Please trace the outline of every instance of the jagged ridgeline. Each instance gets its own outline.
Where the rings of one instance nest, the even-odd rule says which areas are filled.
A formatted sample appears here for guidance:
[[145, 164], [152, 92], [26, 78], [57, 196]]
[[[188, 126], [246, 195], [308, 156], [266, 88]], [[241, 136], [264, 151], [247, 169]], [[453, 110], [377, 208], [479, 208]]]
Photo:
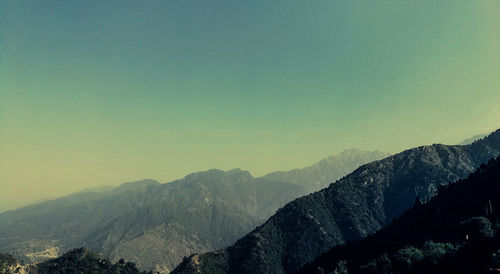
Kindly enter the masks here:
[[171, 270], [182, 261], [183, 257], [196, 252], [204, 252], [218, 249], [228, 246], [263, 222], [286, 203], [319, 188], [326, 187], [330, 182], [347, 174], [362, 164], [385, 157], [387, 153], [347, 150], [337, 155], [327, 158], [309, 167], [285, 172], [276, 172], [260, 178], [253, 178], [249, 172], [238, 169], [229, 171], [213, 170], [191, 174], [182, 179], [166, 184], [161, 184], [153, 180], [146, 180], [124, 184], [118, 188], [110, 189], [86, 191], [55, 200], [0, 214], [0, 249], [8, 252], [27, 263], [43, 261], [57, 256], [71, 249], [83, 246], [90, 248], [115, 262], [121, 258], [135, 262], [139, 268], [165, 272]]
[[349, 241], [361, 239], [376, 232], [399, 216], [407, 209], [412, 207], [416, 197], [426, 200], [436, 195], [440, 186], [466, 177], [483, 163], [500, 154], [500, 129], [488, 136], [471, 144], [450, 146], [437, 144], [410, 149], [392, 156], [362, 166], [349, 175], [320, 191], [290, 202], [260, 226], [228, 248], [203, 254], [195, 254], [185, 259], [173, 272], [179, 273], [293, 273], [331, 248]]
[[332, 248], [312, 263], [301, 269], [300, 273], [362, 273], [485, 273], [491, 270], [500, 268], [500, 157], [489, 162], [467, 178], [440, 189], [439, 194], [423, 205], [417, 200], [413, 208], [405, 213], [399, 218], [377, 233], [358, 242]]

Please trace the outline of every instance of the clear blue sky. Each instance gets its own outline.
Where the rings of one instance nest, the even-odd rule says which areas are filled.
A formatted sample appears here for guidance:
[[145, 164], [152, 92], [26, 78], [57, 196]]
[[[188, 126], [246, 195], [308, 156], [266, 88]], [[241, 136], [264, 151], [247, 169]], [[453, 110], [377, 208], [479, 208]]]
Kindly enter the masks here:
[[500, 1], [182, 1], [0, 1], [0, 210], [15, 206], [13, 195], [23, 192], [22, 202], [49, 196], [57, 196], [84, 188], [147, 178], [169, 181], [193, 171], [215, 168], [227, 169], [240, 167], [260, 176], [269, 171], [305, 166], [329, 155], [350, 147], [396, 152], [409, 147], [437, 142], [456, 143], [468, 137], [500, 128]]

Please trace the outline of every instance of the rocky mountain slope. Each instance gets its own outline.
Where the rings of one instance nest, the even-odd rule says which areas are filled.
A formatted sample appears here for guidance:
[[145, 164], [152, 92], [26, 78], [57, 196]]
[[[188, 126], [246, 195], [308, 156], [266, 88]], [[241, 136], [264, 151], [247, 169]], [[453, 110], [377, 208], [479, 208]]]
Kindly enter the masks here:
[[57, 256], [60, 252], [79, 246], [86, 246], [108, 257], [114, 261], [123, 258], [137, 262], [141, 268], [167, 271], [172, 268], [186, 255], [195, 250], [206, 251], [227, 246], [252, 229], [286, 202], [304, 193], [305, 190], [296, 185], [253, 178], [247, 171], [233, 170], [226, 172], [217, 170], [191, 174], [180, 180], [165, 185], [149, 180], [125, 184], [109, 192], [92, 192], [75, 194], [61, 199], [5, 213], [0, 215], [0, 247], [29, 262], [42, 260]]
[[357, 242], [333, 248], [302, 269], [301, 273], [329, 273], [343, 269], [351, 273], [484, 273], [492, 269], [500, 269], [500, 232], [499, 220], [500, 214], [500, 158], [491, 160], [466, 179], [457, 182], [441, 189], [439, 194], [423, 205], [417, 200], [412, 209], [406, 212], [399, 218], [377, 233]]
[[149, 270], [153, 265], [146, 265], [142, 262], [166, 262], [167, 269], [156, 266], [156, 270], [171, 270], [187, 254], [192, 250], [211, 250], [227, 246], [259, 224], [275, 210], [294, 197], [305, 191], [297, 186], [281, 182], [273, 182], [253, 178], [248, 172], [240, 170], [225, 172], [218, 170], [210, 170], [189, 175], [178, 181], [162, 185], [148, 193], [143, 206], [137, 207], [125, 214], [116, 218], [103, 227], [90, 234], [81, 244], [98, 252], [109, 256], [114, 260], [120, 257], [138, 262], [139, 266]]
[[332, 247], [346, 242], [363, 238], [377, 231], [411, 207], [417, 196], [425, 201], [437, 194], [439, 187], [465, 177], [486, 161], [500, 154], [500, 129], [485, 138], [465, 146], [450, 146], [437, 144], [410, 149], [381, 160], [364, 165], [327, 188], [317, 192], [290, 202], [260, 226], [228, 248], [214, 252], [193, 255], [186, 259], [176, 268], [175, 273], [292, 273]]
[[[300, 196], [310, 193], [308, 189], [301, 186], [313, 181], [293, 180], [293, 176], [289, 176], [291, 183], [274, 175], [255, 178], [246, 171], [237, 169], [226, 172], [217, 170], [194, 173], [170, 183], [161, 184], [153, 180], [146, 180], [124, 184], [117, 188], [85, 191], [51, 201], [0, 214], [0, 250], [4, 250], [27, 262], [37, 262], [54, 258], [66, 251], [83, 245], [115, 261], [122, 258], [135, 262], [142, 269], [167, 272], [175, 267], [184, 257], [196, 252], [202, 252], [219, 249], [229, 245], [263, 222], [279, 208], [288, 202]], [[330, 175], [332, 182], [348, 173], [343, 173], [357, 165], [384, 155], [378, 152], [367, 152], [351, 150], [338, 156], [326, 159], [307, 169], [290, 172], [301, 178], [306, 178], [317, 169], [318, 173], [314, 180], [327, 181]]]

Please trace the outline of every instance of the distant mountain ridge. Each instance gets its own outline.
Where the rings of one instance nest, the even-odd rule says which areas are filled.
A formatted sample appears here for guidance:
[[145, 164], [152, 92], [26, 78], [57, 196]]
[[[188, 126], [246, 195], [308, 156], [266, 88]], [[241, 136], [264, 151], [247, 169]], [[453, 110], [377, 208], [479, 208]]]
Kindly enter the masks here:
[[292, 273], [332, 247], [344, 243], [349, 240], [358, 240], [377, 231], [412, 206], [417, 196], [425, 200], [434, 196], [440, 186], [465, 177], [491, 158], [500, 155], [500, 129], [485, 138], [466, 146], [459, 145], [451, 146], [437, 144], [410, 149], [383, 159], [363, 165], [352, 173], [323, 190], [292, 201], [279, 210], [264, 223], [226, 249], [202, 254], [195, 254], [186, 259], [173, 272], [178, 273]]
[[490, 134], [480, 134], [466, 139], [460, 143], [458, 144], [461, 145], [468, 145], [473, 143], [474, 142], [482, 139], [489, 135]]
[[182, 179], [166, 184], [161, 184], [152, 180], [146, 180], [124, 184], [107, 192], [85, 192], [18, 210], [0, 214], [0, 246], [17, 257], [29, 260], [47, 259], [51, 257], [38, 257], [29, 254], [44, 254], [39, 252], [57, 247], [61, 252], [78, 246], [86, 246], [114, 260], [122, 258], [135, 261], [142, 269], [154, 269], [165, 272], [174, 267], [185, 255], [189, 255], [193, 250], [210, 250], [224, 247], [249, 231], [289, 200], [303, 194], [305, 190], [296, 185], [253, 178], [247, 171], [233, 170], [226, 172], [216, 169], [191, 174]]
[[[196, 252], [203, 252], [222, 248], [231, 244], [261, 223], [287, 202], [311, 192], [310, 181], [301, 179], [287, 182], [278, 176], [273, 180], [274, 175], [255, 178], [247, 171], [236, 169], [224, 171], [214, 169], [206, 171], [189, 174], [185, 178], [164, 184], [151, 179], [128, 183], [111, 189], [87, 190], [54, 200], [0, 214], [0, 248], [27, 262], [47, 260], [76, 247], [85, 246], [108, 257], [113, 261], [123, 258], [135, 262], [142, 269], [166, 272], [173, 269], [184, 257]], [[318, 173], [314, 180], [323, 182], [333, 181], [347, 174], [355, 165], [383, 157], [384, 153], [349, 150], [319, 162], [311, 167], [317, 169]], [[292, 172], [301, 178], [308, 178], [298, 169]], [[309, 169], [305, 168], [303, 172], [310, 175]]]
[[294, 169], [287, 171], [281, 171], [273, 172], [263, 176], [263, 178], [275, 181], [279, 181], [288, 182], [300, 185], [306, 188], [311, 192], [317, 191], [328, 186], [331, 183], [345, 175], [350, 173], [363, 164], [384, 158], [390, 155], [389, 153], [377, 151], [361, 151], [357, 149], [347, 149], [336, 155], [331, 156], [320, 161], [310, 166], [300, 169]]

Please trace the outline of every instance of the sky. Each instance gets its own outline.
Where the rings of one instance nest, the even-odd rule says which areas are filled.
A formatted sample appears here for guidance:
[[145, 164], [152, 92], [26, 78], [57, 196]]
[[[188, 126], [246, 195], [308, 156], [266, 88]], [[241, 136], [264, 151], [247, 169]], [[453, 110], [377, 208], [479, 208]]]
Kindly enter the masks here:
[[399, 1], [235, 1], [172, 1], [12, 1], [0, 1], [0, 211], [43, 199], [56, 197], [83, 189], [150, 178], [166, 183], [198, 170], [243, 168], [257, 177], [271, 171], [303, 167], [348, 148], [396, 152], [416, 146], [435, 143], [455, 144], [473, 135], [490, 132], [500, 127], [500, 1]]

